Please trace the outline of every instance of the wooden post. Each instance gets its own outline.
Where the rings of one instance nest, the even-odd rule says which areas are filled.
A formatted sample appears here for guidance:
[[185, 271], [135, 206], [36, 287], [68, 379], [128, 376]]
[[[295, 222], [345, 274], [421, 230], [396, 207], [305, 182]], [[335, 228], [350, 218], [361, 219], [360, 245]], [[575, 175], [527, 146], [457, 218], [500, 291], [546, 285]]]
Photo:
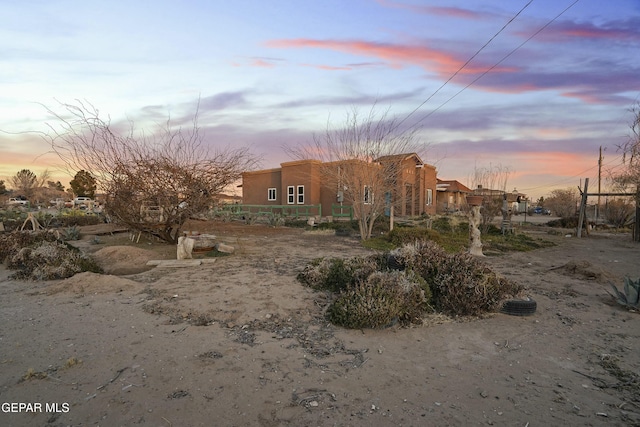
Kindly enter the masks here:
[[390, 231], [392, 231], [394, 227], [394, 207], [392, 204], [390, 207]]
[[579, 217], [577, 231], [577, 237], [580, 238], [585, 217], [586, 206], [587, 200], [587, 194], [588, 190], [589, 178], [585, 178], [585, 185], [581, 195], [581, 201], [579, 213]]
[[635, 201], [636, 203], [635, 218], [632, 237], [634, 242], [640, 242], [640, 203], [640, 186], [638, 186], [636, 192]]

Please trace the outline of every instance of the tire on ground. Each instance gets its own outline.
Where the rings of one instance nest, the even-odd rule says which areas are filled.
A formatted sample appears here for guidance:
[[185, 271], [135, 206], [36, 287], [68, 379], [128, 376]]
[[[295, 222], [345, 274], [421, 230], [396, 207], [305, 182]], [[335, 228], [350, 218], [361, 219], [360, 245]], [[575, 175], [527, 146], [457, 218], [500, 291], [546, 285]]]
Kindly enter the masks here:
[[528, 316], [532, 315], [536, 312], [537, 306], [537, 302], [531, 299], [524, 300], [509, 300], [504, 303], [500, 311], [505, 314], [517, 316]]

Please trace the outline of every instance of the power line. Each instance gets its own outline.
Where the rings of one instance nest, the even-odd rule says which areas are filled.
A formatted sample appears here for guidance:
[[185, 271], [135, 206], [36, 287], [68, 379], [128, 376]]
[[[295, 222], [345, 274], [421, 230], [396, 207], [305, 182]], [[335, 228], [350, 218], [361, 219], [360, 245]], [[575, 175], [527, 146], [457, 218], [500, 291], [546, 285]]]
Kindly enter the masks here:
[[[564, 184], [576, 178], [584, 176], [584, 174], [597, 168], [598, 166], [597, 164], [591, 167], [576, 174], [560, 181], [555, 183], [542, 185], [540, 186], [528, 188], [522, 188], [521, 191], [529, 191], [536, 190], [542, 188], [552, 187]], [[619, 157], [614, 157], [611, 161], [604, 163], [603, 166], [608, 165], [620, 160], [622, 156], [617, 156]], [[615, 169], [621, 165], [618, 165], [614, 167]]]
[[430, 100], [454, 78], [480, 53], [504, 30], [533, 2], [533, 0], [529, 0], [512, 18], [479, 49], [461, 66], [434, 92], [424, 101], [413, 110], [402, 120], [398, 123], [396, 127], [400, 126]]
[[[563, 10], [529, 37], [503, 57], [496, 63], [477, 77], [472, 81], [433, 110], [425, 115], [417, 122], [415, 126], [423, 121], [439, 110], [445, 105], [456, 97], [462, 92], [471, 86], [507, 59], [528, 42], [535, 37], [581, 0], [576, 0]], [[423, 102], [420, 106], [425, 104]], [[410, 115], [416, 111], [414, 110]]]

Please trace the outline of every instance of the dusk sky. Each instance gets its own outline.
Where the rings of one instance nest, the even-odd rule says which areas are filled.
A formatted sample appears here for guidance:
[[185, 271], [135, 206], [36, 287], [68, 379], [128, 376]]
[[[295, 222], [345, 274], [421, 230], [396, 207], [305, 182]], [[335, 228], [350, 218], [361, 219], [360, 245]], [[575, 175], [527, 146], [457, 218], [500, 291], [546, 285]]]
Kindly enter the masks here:
[[24, 167], [38, 174], [46, 168], [65, 183], [70, 179], [55, 170], [59, 161], [34, 131], [46, 130], [45, 124], [56, 124], [41, 104], [55, 108], [59, 102], [89, 101], [114, 123], [132, 120], [137, 127], [152, 131], [169, 116], [178, 124], [192, 117], [200, 98], [199, 121], [208, 144], [247, 146], [263, 158], [261, 168], [271, 168], [290, 160], [283, 147], [310, 143], [314, 133], [323, 133], [329, 119], [335, 127], [342, 123], [346, 112], [355, 106], [366, 113], [374, 103], [419, 129], [423, 161], [436, 165], [440, 179], [455, 179], [470, 186], [474, 169], [498, 165], [514, 170], [507, 186], [535, 198], [548, 195], [549, 189], [579, 186], [581, 178], [597, 179], [598, 148], [604, 148], [604, 169], [619, 168], [621, 156], [616, 147], [627, 140], [632, 116], [628, 110], [640, 100], [640, 0], [451, 0], [195, 1], [18, 1], [0, 0], [0, 179], [6, 180]]

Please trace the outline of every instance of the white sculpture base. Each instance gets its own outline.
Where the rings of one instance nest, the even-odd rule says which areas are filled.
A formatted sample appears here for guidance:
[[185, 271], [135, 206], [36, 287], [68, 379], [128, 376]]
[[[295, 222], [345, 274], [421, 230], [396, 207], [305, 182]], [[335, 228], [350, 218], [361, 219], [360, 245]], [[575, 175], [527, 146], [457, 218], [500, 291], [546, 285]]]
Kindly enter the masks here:
[[469, 217], [470, 221], [469, 223], [470, 237], [470, 245], [469, 254], [477, 256], [485, 256], [482, 252], [481, 232], [479, 228], [481, 221], [481, 214], [480, 212], [481, 206], [472, 206]]

